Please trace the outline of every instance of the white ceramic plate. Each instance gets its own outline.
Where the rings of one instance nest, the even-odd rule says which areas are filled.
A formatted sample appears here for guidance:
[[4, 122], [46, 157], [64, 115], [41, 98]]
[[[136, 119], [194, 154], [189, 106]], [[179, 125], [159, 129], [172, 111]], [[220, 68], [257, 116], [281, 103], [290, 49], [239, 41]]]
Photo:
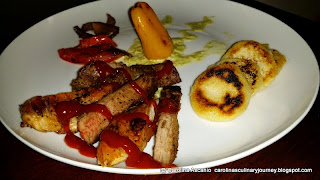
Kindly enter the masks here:
[[[269, 15], [255, 9], [229, 1], [211, 0], [192, 1], [178, 0], [173, 1], [167, 0], [157, 1], [148, 1], [160, 18], [170, 14], [174, 19], [172, 27], [168, 27], [170, 34], [175, 33], [176, 29], [185, 28], [184, 23], [201, 20], [203, 16], [215, 16], [213, 25], [208, 26], [205, 32], [197, 34], [203, 41], [189, 44], [190, 50], [202, 47], [206, 40], [214, 40], [223, 41], [229, 46], [236, 41], [250, 39], [265, 43], [285, 54], [287, 58], [287, 62], [280, 73], [272, 84], [252, 98], [248, 108], [240, 117], [233, 121], [221, 123], [208, 122], [197, 117], [191, 107], [188, 94], [194, 79], [210, 65], [219, 60], [220, 56], [210, 56], [201, 62], [182, 67], [178, 69], [182, 78], [182, 107], [179, 114], [180, 130], [179, 149], [177, 158], [174, 163], [180, 167], [191, 168], [189, 167], [200, 168], [212, 167], [236, 160], [251, 154], [275, 142], [294, 128], [304, 117], [311, 107], [317, 95], [319, 84], [319, 71], [317, 62], [313, 53], [305, 41], [293, 30], [285, 24]], [[127, 10], [134, 4], [134, 0], [121, 1], [115, 0], [107, 0], [87, 4], [59, 13], [40, 22], [23, 33], [10, 44], [1, 55], [0, 66], [0, 120], [10, 132], [21, 141], [33, 149], [44, 155], [65, 163], [93, 170], [117, 173], [134, 174], [156, 174], [160, 173], [159, 169], [136, 169], [126, 168], [124, 163], [112, 168], [104, 168], [97, 165], [96, 160], [79, 155], [77, 151], [66, 146], [63, 140], [64, 136], [53, 133], [42, 133], [30, 128], [20, 128], [21, 117], [18, 108], [26, 100], [37, 95], [48, 95], [71, 90], [70, 83], [80, 66], [65, 62], [59, 59], [57, 51], [59, 48], [72, 46], [78, 44], [78, 38], [71, 27], [90, 21], [105, 21], [107, 12], [114, 16], [121, 31], [115, 39], [121, 49], [128, 49], [136, 35], [130, 23]], [[152, 154], [153, 139], [152, 138], [144, 152]]]

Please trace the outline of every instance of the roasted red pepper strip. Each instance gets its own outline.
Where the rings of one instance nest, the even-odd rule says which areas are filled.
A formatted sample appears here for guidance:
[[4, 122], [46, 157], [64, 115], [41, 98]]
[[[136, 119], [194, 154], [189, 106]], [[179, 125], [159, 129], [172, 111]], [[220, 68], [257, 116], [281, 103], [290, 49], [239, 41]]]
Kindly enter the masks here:
[[95, 36], [88, 38], [87, 38], [80, 40], [80, 44], [76, 47], [81, 48], [87, 48], [92, 46], [96, 46], [104, 44], [108, 44], [113, 46], [116, 47], [117, 47], [117, 45], [111, 38], [106, 35], [97, 35], [99, 36]]
[[111, 62], [123, 56], [128, 55], [124, 53], [123, 52], [123, 51], [112, 46], [104, 45], [100, 45], [102, 46], [94, 46], [87, 48], [71, 48], [59, 49], [58, 51], [60, 58], [64, 60], [72, 63], [81, 64], [86, 64], [93, 61], [98, 61], [98, 60], [107, 62]]
[[88, 38], [80, 40], [80, 44], [75, 47], [71, 48], [63, 48], [58, 50], [58, 51], [60, 58], [64, 60], [72, 63], [81, 64], [86, 64], [92, 61], [96, 61], [98, 60], [107, 62], [111, 62], [123, 56], [130, 56], [130, 54], [124, 51], [117, 48], [116, 47], [117, 45], [112, 39], [105, 35], [98, 35], [100, 36], [95, 36]]

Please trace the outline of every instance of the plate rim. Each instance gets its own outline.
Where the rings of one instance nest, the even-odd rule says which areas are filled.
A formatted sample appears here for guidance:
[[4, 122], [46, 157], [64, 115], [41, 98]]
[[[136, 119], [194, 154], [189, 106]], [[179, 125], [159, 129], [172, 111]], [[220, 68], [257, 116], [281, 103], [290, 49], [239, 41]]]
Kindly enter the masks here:
[[[279, 132], [260, 143], [260, 144], [250, 148], [240, 153], [227, 157], [216, 160], [210, 162], [202, 163], [194, 165], [186, 166], [182, 166], [182, 168], [205, 168], [209, 167], [210, 168], [231, 162], [248, 156], [263, 149], [277, 141], [287, 134], [299, 124], [309, 112], [314, 104], [318, 95], [319, 91], [319, 67], [318, 62], [312, 50], [307, 42], [292, 28], [282, 21], [275, 17], [265, 12], [250, 6], [233, 1], [227, 1], [230, 3], [234, 3], [238, 5], [244, 6], [269, 16], [285, 25], [297, 34], [304, 42], [311, 51], [312, 54], [318, 67], [317, 81], [317, 85], [311, 100], [306, 109], [296, 120], [289, 124], [280, 132]], [[92, 164], [81, 162], [63, 157], [54, 154], [46, 151], [36, 146], [29, 142], [19, 135], [5, 123], [1, 115], [0, 117], [1, 122], [7, 130], [19, 140], [32, 149], [52, 159], [75, 166], [87, 169], [105, 172], [124, 174], [160, 174], [160, 169], [141, 169], [127, 168], [107, 167], [103, 167]], [[25, 34], [25, 32], [42, 22], [58, 14], [63, 13], [82, 6], [86, 6], [89, 4], [97, 4], [102, 2], [100, 1], [93, 1], [95, 2], [90, 2], [70, 8], [54, 14], [34, 24], [19, 35], [4, 49], [0, 56], [1, 57], [6, 51], [17, 39]]]

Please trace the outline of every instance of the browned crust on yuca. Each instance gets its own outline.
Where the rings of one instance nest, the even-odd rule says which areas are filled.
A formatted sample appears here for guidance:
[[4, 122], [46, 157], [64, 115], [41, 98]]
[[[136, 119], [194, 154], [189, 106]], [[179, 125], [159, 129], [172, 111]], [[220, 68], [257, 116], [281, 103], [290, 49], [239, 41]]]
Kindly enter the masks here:
[[272, 53], [276, 64], [277, 66], [276, 74], [278, 75], [282, 68], [286, 62], [286, 57], [277, 50], [276, 49], [272, 49]]
[[250, 40], [245, 40], [237, 42], [231, 46], [223, 56], [222, 59], [229, 58], [235, 58], [252, 60], [252, 61], [256, 62], [260, 69], [260, 72], [263, 78], [263, 83], [262, 88], [264, 88], [268, 86], [275, 78], [276, 74], [276, 64], [273, 56], [271, 50], [268, 49], [268, 47], [256, 41]]
[[221, 64], [219, 65], [212, 66], [199, 76], [198, 76], [191, 88], [190, 95], [190, 100], [192, 107], [194, 111], [199, 117], [212, 121], [228, 121], [232, 120], [241, 115], [245, 110], [248, 106], [252, 94], [252, 90], [248, 82], [238, 66], [230, 64]]
[[238, 66], [250, 85], [252, 90], [253, 95], [260, 91], [263, 81], [262, 74], [261, 76], [259, 65], [258, 67], [257, 63], [251, 60], [243, 59], [222, 59], [216, 64], [230, 64]]

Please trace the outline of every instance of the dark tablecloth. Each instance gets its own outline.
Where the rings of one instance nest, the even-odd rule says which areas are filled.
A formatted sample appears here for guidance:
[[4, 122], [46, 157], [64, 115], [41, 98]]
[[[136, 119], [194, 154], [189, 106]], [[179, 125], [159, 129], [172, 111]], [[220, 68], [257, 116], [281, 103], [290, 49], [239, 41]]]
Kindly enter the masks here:
[[[25, 145], [17, 139], [1, 124], [0, 127], [0, 134], [2, 139], [0, 167], [1, 171], [0, 176], [9, 179], [115, 179], [181, 179], [185, 178], [196, 179], [214, 179], [218, 178], [229, 179], [245, 179], [267, 178], [314, 179], [320, 178], [320, 142], [319, 129], [320, 125], [319, 100], [318, 96], [313, 107], [299, 125], [281, 139], [269, 146], [249, 156], [236, 161], [213, 168], [211, 173], [182, 173], [166, 175], [153, 175], [149, 176], [113, 174], [93, 171], [76, 167], [56, 161], [37, 152]], [[36, 0], [27, 1], [17, 0], [12, 0], [9, 2], [2, 2], [2, 6], [1, 15], [2, 19], [1, 32], [0, 53], [4, 50], [6, 46], [25, 30], [43, 19], [59, 12], [90, 1], [88, 0], [48, 0], [44, 1]], [[319, 25], [320, 24], [274, 8], [255, 1], [239, 1], [239, 2], [263, 11], [277, 18], [287, 24], [302, 36], [312, 49], [318, 60], [320, 57], [319, 32], [320, 32]], [[274, 174], [270, 173], [216, 173], [217, 168], [312, 168], [312, 173], [278, 173]]]

